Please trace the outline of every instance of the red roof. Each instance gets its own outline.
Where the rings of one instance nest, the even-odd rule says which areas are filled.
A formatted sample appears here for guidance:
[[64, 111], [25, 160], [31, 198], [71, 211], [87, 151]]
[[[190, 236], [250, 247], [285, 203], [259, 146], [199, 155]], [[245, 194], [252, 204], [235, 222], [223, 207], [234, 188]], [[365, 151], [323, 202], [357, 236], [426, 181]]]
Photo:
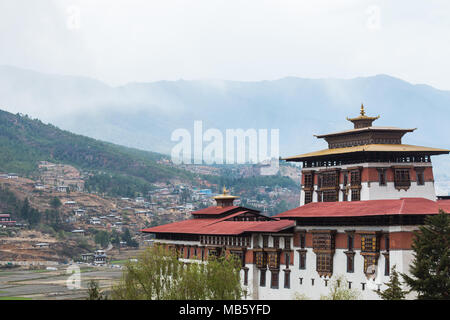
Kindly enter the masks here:
[[433, 201], [425, 198], [402, 198], [393, 200], [373, 200], [361, 201], [339, 202], [313, 202], [279, 214], [273, 217], [278, 218], [309, 218], [332, 217], [354, 217], [367, 216], [390, 215], [414, 215], [437, 214], [440, 208], [447, 212], [450, 212], [450, 200]]
[[286, 220], [256, 221], [226, 221], [231, 217], [229, 216], [219, 219], [192, 219], [154, 227], [141, 230], [142, 232], [149, 233], [168, 233], [189, 234], [218, 235], [238, 235], [247, 232], [278, 232], [295, 225], [294, 221]]
[[218, 215], [226, 213], [230, 211], [232, 211], [241, 207], [235, 206], [220, 207], [218, 206], [212, 206], [206, 208], [195, 211], [192, 212], [193, 215], [201, 215], [199, 214], [206, 215]]

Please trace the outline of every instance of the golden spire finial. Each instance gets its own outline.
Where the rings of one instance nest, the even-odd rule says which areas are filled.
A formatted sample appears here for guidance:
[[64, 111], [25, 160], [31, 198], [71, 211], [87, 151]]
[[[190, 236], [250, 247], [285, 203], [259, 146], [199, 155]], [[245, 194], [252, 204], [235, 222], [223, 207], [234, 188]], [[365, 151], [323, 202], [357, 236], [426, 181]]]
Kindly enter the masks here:
[[361, 103], [361, 111], [360, 112], [361, 116], [365, 116], [365, 112], [363, 103]]
[[229, 193], [229, 189], [228, 191], [224, 185], [223, 190], [223, 195], [227, 195]]

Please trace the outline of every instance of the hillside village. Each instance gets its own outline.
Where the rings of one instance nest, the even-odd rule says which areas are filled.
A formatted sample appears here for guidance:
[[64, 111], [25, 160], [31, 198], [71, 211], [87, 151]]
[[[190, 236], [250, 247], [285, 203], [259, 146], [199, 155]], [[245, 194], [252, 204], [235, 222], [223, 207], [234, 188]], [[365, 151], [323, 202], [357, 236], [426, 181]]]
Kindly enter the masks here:
[[[133, 197], [114, 197], [103, 194], [90, 193], [85, 190], [85, 182], [91, 173], [82, 171], [71, 165], [41, 161], [37, 165], [38, 169], [35, 175], [26, 178], [14, 173], [0, 173], [0, 188], [12, 191], [19, 201], [28, 201], [30, 206], [38, 210], [42, 215], [42, 223], [32, 227], [20, 219], [18, 212], [7, 212], [0, 202], [0, 265], [11, 265], [18, 264], [27, 266], [76, 261], [83, 262], [92, 262], [93, 257], [100, 257], [101, 264], [112, 261], [118, 253], [144, 247], [151, 244], [152, 240], [143, 236], [140, 230], [147, 227], [188, 219], [191, 211], [214, 205], [213, 197], [222, 186], [212, 184], [198, 177], [196, 185], [175, 181], [154, 183], [151, 192]], [[236, 203], [250, 206], [269, 214], [282, 202], [295, 205], [298, 201], [298, 191], [287, 188], [258, 186], [249, 194], [244, 194]], [[187, 169], [193, 172], [204, 172], [221, 175], [220, 169], [201, 165], [199, 169], [192, 166]], [[299, 170], [291, 167], [282, 167], [282, 174], [299, 180]], [[244, 167], [235, 169], [237, 175], [250, 171], [255, 175], [259, 173], [253, 168]], [[50, 215], [56, 209], [61, 220], [55, 225]]]

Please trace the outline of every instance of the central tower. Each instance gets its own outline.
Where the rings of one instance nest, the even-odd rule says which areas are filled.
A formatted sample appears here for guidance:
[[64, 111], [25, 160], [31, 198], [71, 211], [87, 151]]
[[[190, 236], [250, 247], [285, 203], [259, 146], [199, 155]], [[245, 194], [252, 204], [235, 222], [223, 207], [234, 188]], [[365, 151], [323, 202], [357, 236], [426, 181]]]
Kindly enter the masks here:
[[420, 197], [436, 200], [431, 159], [431, 155], [448, 154], [449, 150], [409, 145], [402, 144], [402, 137], [407, 133], [412, 132], [417, 129], [405, 129], [393, 127], [381, 127], [373, 126], [373, 122], [380, 117], [370, 117], [365, 114], [364, 106], [361, 105], [360, 116], [346, 119], [354, 124], [354, 129], [339, 132], [315, 136], [324, 140], [329, 144], [327, 149], [286, 158], [283, 160], [303, 163], [302, 176], [302, 187], [300, 199], [300, 206], [312, 202], [360, 201], [364, 200], [397, 199], [405, 197]]

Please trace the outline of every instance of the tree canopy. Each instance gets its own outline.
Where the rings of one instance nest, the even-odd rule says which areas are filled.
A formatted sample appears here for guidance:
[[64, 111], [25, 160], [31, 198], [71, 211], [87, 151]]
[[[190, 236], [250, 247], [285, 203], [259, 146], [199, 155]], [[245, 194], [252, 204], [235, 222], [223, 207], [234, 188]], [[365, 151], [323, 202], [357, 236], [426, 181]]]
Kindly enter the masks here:
[[390, 275], [390, 281], [386, 284], [388, 288], [383, 291], [374, 291], [384, 300], [402, 300], [404, 299], [407, 292], [402, 289], [401, 284], [400, 277], [397, 271], [396, 270], [396, 266], [394, 265], [391, 270]]
[[412, 291], [416, 291], [419, 299], [424, 299], [428, 300], [435, 299], [450, 299], [450, 215], [441, 210], [439, 214], [427, 217], [424, 225], [420, 226], [419, 230], [415, 232], [415, 238], [412, 245], [414, 252], [414, 259], [410, 269], [411, 276], [403, 273], [402, 276]]
[[112, 299], [141, 300], [238, 300], [244, 295], [240, 282], [240, 263], [234, 256], [214, 258], [210, 259], [207, 263], [197, 262], [186, 264], [178, 259], [176, 253], [159, 246], [155, 246], [144, 251], [136, 262], [128, 262], [122, 278], [119, 284], [112, 287]]

